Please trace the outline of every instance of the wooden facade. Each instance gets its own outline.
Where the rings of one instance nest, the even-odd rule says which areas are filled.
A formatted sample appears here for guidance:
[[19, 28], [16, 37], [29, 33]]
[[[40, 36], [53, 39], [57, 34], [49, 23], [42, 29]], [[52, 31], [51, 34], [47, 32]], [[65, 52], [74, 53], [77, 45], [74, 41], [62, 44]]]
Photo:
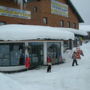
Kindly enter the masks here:
[[[31, 11], [31, 19], [25, 19], [13, 17], [6, 16], [0, 15], [0, 21], [1, 23], [10, 24], [20, 24], [35, 25], [42, 25], [55, 27], [59, 27], [72, 28], [78, 29], [79, 27], [79, 23], [83, 22], [82, 18], [80, 16], [77, 12], [76, 10], [70, 1], [71, 0], [56, 0], [64, 4], [68, 5], [68, 17], [58, 15], [52, 14], [51, 13], [51, 0], [32, 0], [32, 2], [30, 2], [24, 3], [22, 7], [18, 4], [14, 2], [16, 0], [0, 0], [0, 6], [3, 6], [11, 8], [23, 9], [24, 10]], [[62, 22], [63, 24], [63, 25], [61, 24]]]

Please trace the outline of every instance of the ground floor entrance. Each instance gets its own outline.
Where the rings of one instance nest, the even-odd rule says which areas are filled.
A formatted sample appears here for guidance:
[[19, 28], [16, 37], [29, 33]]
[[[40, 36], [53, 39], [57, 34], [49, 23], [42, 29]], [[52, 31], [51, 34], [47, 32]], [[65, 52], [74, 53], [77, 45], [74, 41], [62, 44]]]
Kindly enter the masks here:
[[41, 65], [43, 65], [43, 55], [44, 57], [43, 48], [43, 43], [41, 42], [33, 42], [31, 43], [28, 44], [29, 49], [28, 47], [29, 56], [31, 59], [31, 67], [35, 67]]
[[61, 51], [61, 43], [59, 42], [49, 42], [51, 43], [47, 43], [47, 56], [50, 56], [52, 61], [52, 64], [57, 64], [62, 62], [61, 59], [62, 56]]
[[[61, 53], [62, 49], [61, 42], [21, 42], [23, 43], [0, 43], [0, 67], [4, 67], [11, 66], [9, 67], [14, 66], [25, 66], [26, 56], [25, 58], [26, 54], [25, 51], [27, 47], [28, 54], [31, 59], [30, 62], [30, 66], [31, 64], [30, 68], [34, 68], [38, 66], [45, 65], [47, 65], [47, 57], [50, 56], [52, 60], [52, 64], [57, 64], [62, 62], [61, 56], [62, 58], [62, 51]], [[27, 45], [25, 44], [27, 43]]]

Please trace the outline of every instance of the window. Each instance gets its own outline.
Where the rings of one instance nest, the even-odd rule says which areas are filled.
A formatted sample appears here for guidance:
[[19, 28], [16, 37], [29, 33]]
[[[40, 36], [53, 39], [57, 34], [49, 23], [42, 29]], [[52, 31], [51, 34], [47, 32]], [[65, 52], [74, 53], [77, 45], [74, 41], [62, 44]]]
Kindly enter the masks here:
[[60, 26], [63, 27], [64, 27], [64, 21], [62, 19], [60, 22]]
[[42, 0], [38, 0], [36, 1], [40, 1]]
[[9, 66], [20, 65], [24, 65], [25, 59], [24, 55], [25, 55], [24, 51], [24, 47], [25, 47], [23, 43], [17, 44], [19, 43], [15, 44], [12, 43], [8, 44], [0, 44], [0, 66]]
[[62, 62], [61, 57], [62, 57], [61, 54], [61, 43], [57, 42], [48, 42], [47, 45], [47, 56], [51, 56], [50, 57], [52, 60], [52, 64], [57, 64]]
[[67, 23], [67, 27], [71, 28], [69, 27], [71, 27], [70, 22], [69, 20]]
[[39, 0], [23, 0], [26, 2], [30, 2], [37, 1], [41, 1]]
[[68, 41], [64, 41], [63, 45], [64, 47], [64, 53], [69, 47], [69, 42]]
[[76, 28], [76, 23], [73, 23], [73, 28]]
[[27, 3], [28, 1], [29, 0], [25, 0], [23, 1]]
[[47, 17], [44, 17], [43, 19], [43, 23], [46, 24], [48, 23], [48, 21]]
[[4, 45], [0, 44], [0, 66], [8, 66], [10, 62], [9, 61], [9, 57], [10, 59], [9, 54], [9, 45], [3, 44]]
[[37, 7], [34, 7], [33, 10], [33, 12], [37, 12]]

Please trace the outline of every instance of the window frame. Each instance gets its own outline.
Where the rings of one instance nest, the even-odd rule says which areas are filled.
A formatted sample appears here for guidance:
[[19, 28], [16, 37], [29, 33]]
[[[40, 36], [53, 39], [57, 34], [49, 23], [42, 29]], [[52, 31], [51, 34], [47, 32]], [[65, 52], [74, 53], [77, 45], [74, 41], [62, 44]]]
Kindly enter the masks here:
[[69, 20], [67, 23], [67, 27], [71, 28], [69, 27], [71, 27], [71, 22]]
[[43, 24], [48, 24], [48, 18], [47, 17], [43, 17]]
[[77, 28], [77, 24], [75, 23], [73, 23], [73, 28]]
[[60, 20], [60, 26], [63, 27], [64, 27], [64, 20]]

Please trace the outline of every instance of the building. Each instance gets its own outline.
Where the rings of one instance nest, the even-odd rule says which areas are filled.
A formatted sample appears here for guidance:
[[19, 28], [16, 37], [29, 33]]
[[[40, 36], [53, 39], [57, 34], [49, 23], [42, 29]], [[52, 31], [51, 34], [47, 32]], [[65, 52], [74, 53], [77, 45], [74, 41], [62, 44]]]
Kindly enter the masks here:
[[[37, 25], [43, 25], [57, 27], [61, 27], [74, 28], [78, 29], [79, 27], [79, 23], [83, 23], [83, 20], [73, 5], [70, 0], [1, 0], [0, 3], [0, 24], [20, 24]], [[8, 8], [8, 9], [5, 8], [9, 7]]]
[[[1, 29], [0, 33], [5, 30], [7, 31], [7, 29], [5, 28], [3, 29], [4, 26], [2, 25], [15, 24], [20, 24], [16, 26], [18, 27], [15, 31], [15, 28], [11, 25], [10, 27], [12, 28], [6, 27], [15, 32], [18, 30], [22, 30], [20, 28], [21, 26], [19, 25], [40, 25], [39, 29], [40, 28], [43, 30], [44, 28], [41, 28], [41, 27], [46, 26], [45, 28], [46, 30], [44, 34], [40, 35], [43, 37], [45, 34], [46, 32], [46, 37], [42, 38], [39, 36], [36, 38], [34, 38], [34, 37], [30, 39], [30, 38], [25, 39], [26, 35], [25, 38], [23, 35], [23, 40], [21, 39], [19, 40], [18, 38], [14, 37], [15, 39], [7, 39], [7, 37], [11, 37], [10, 33], [3, 35], [5, 32], [0, 36], [0, 71], [11, 71], [25, 69], [24, 62], [25, 64], [25, 57], [24, 60], [21, 62], [19, 62], [20, 57], [22, 54], [26, 55], [25, 49], [26, 50], [27, 48], [28, 53], [31, 58], [31, 61], [32, 67], [40, 65], [47, 65], [47, 56], [50, 55], [52, 59], [53, 63], [52, 61], [53, 64], [58, 64], [63, 62], [63, 55], [64, 49], [68, 48], [72, 48], [72, 37], [67, 39], [61, 38], [61, 32], [59, 38], [57, 38], [57, 34], [53, 35], [53, 38], [49, 37], [48, 39], [47, 37], [48, 33], [47, 35], [46, 31], [50, 31], [49, 34], [50, 37], [50, 34], [55, 33], [55, 32], [49, 30], [47, 26], [50, 26], [54, 28], [50, 28], [56, 31], [57, 32], [59, 32], [60, 28], [55, 28], [58, 27], [63, 27], [60, 29], [68, 31], [69, 28], [71, 31], [70, 30], [71, 35], [73, 30], [78, 31], [73, 33], [77, 34], [79, 34], [76, 32], [79, 32], [79, 23], [82, 23], [83, 21], [83, 20], [73, 5], [70, 0], [3, 0], [1, 1], [0, 2], [0, 21]], [[34, 26], [33, 31], [30, 29], [32, 31], [31, 33], [35, 30], [37, 26]], [[16, 34], [13, 33], [13, 37], [15, 35], [16, 37]], [[84, 35], [80, 33], [78, 33], [81, 35]], [[2, 37], [6, 37], [6, 39], [4, 38]], [[37, 30], [39, 31], [38, 27]], [[27, 28], [26, 31], [27, 33]], [[66, 36], [65, 34], [64, 37]], [[38, 33], [41, 33], [42, 31], [41, 32]], [[27, 34], [29, 34], [28, 32]], [[35, 35], [35, 32], [34, 33]]]

